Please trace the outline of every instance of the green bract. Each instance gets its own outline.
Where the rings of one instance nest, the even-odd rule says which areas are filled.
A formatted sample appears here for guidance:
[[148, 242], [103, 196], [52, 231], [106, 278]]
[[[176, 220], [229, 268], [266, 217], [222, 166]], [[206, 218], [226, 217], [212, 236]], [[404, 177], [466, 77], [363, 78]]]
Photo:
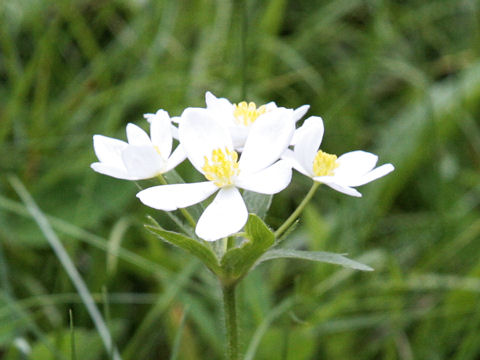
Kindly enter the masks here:
[[288, 249], [270, 249], [275, 242], [274, 234], [260, 217], [254, 214], [250, 214], [245, 229], [245, 233], [241, 234], [243, 240], [239, 246], [230, 249], [225, 252], [220, 260], [212, 249], [205, 243], [200, 240], [194, 239], [179, 233], [164, 230], [157, 225], [146, 225], [147, 229], [164, 241], [180, 248], [195, 256], [203, 262], [213, 273], [217, 275], [224, 286], [231, 286], [245, 276], [257, 265], [265, 261], [283, 258], [300, 259], [340, 265], [345, 267], [363, 271], [373, 271], [371, 267], [347, 258], [341, 254], [325, 252], [303, 251]]

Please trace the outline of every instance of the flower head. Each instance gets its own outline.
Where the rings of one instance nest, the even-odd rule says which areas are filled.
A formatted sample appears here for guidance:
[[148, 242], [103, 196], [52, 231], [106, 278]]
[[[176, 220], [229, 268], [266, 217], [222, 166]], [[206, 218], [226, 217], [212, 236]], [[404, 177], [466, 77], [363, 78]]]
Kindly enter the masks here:
[[289, 144], [294, 132], [293, 110], [283, 109], [276, 109], [252, 128], [240, 158], [234, 148], [232, 137], [227, 127], [215, 118], [206, 109], [190, 108], [183, 113], [179, 129], [179, 138], [192, 165], [205, 176], [207, 181], [196, 183], [163, 185], [150, 188], [140, 192], [136, 195], [146, 205], [157, 209], [169, 211], [189, 206], [202, 201], [218, 191], [216, 196], [200, 217], [195, 230], [198, 236], [208, 241], [213, 241], [237, 233], [245, 224], [249, 213], [238, 188], [265, 194], [273, 194], [283, 190], [291, 181], [291, 168], [287, 161], [278, 160]]
[[304, 123], [296, 132], [294, 151], [288, 150], [284, 153], [283, 158], [290, 160], [293, 166], [296, 170], [318, 182], [323, 183], [332, 188], [340, 192], [353, 196], [360, 197], [361, 195], [354, 187], [363, 185], [386, 175], [395, 169], [392, 164], [385, 164], [379, 167], [375, 168], [378, 158], [377, 156], [371, 153], [363, 151], [354, 151], [346, 153], [338, 157], [334, 155], [318, 150], [322, 141], [324, 130], [322, 118], [316, 117], [310, 117]]
[[[221, 122], [225, 123], [228, 128], [232, 138], [235, 149], [242, 151], [248, 135], [254, 123], [261, 121], [271, 112], [276, 110], [286, 108], [280, 108], [273, 102], [258, 106], [253, 102], [248, 103], [244, 101], [237, 104], [232, 104], [227, 98], [218, 98], [210, 92], [206, 92], [206, 108], [211, 112], [212, 116]], [[290, 112], [293, 120], [295, 122], [302, 118], [309, 109], [309, 105], [304, 105]]]
[[145, 116], [150, 123], [150, 136], [141, 128], [131, 123], [128, 124], [126, 130], [128, 142], [123, 141], [101, 135], [94, 135], [93, 139], [95, 152], [99, 161], [91, 164], [92, 169], [100, 173], [117, 178], [129, 180], [138, 180], [151, 178], [160, 174], [167, 172], [172, 169], [187, 157], [180, 144], [172, 154], [172, 146], [173, 142], [171, 121], [167, 112], [163, 110], [159, 110], [156, 114], [146, 114]]

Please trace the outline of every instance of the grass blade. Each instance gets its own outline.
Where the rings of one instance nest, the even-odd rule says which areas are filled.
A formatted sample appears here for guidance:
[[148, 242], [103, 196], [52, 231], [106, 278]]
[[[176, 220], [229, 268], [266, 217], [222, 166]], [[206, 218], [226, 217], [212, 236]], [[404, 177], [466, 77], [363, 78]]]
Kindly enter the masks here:
[[69, 309], [70, 328], [71, 340], [71, 360], [75, 360], [77, 359], [76, 355], [75, 340], [74, 327], [73, 318], [73, 314], [72, 309]]
[[[91, 233], [85, 230], [63, 220], [52, 216], [46, 216], [48, 221], [54, 229], [71, 237], [82, 241], [92, 246], [110, 253], [111, 251], [115, 250], [115, 255], [121, 259], [158, 276], [167, 278], [170, 274], [169, 270], [156, 263], [142, 257], [131, 251], [120, 246], [115, 249], [111, 246], [109, 246], [109, 241], [97, 235]], [[0, 195], [0, 208], [22, 216], [33, 217], [23, 204], [18, 203]]]
[[266, 332], [271, 324], [276, 318], [280, 316], [292, 306], [294, 305], [294, 298], [288, 298], [281, 302], [277, 307], [273, 308], [258, 327], [253, 335], [244, 358], [244, 360], [254, 360], [257, 349], [263, 336]]
[[[18, 178], [10, 175], [9, 180], [12, 186], [25, 204], [27, 208], [55, 253], [76, 289], [80, 296], [101, 338], [107, 352], [110, 353], [110, 344], [112, 344], [112, 339], [104, 320], [95, 303], [86, 285], [59, 239], [42, 212], [38, 207], [27, 190]], [[115, 348], [113, 351], [114, 355], [112, 359], [117, 360], [121, 359], [120, 355]]]
[[186, 318], [188, 312], [188, 308], [186, 308], [183, 312], [179, 327], [176, 334], [172, 350], [172, 353], [170, 357], [170, 360], [175, 360], [177, 359], [180, 347], [182, 335], [185, 324]]
[[156, 303], [152, 308], [145, 316], [123, 352], [123, 356], [126, 360], [133, 359], [141, 359], [144, 355], [150, 351], [156, 338], [155, 333], [152, 337], [152, 333], [156, 330], [156, 327], [161, 316], [171, 304], [173, 300], [182, 290], [188, 283], [191, 276], [193, 276], [200, 266], [200, 262], [195, 259], [189, 263], [186, 267], [182, 269], [180, 273], [168, 283], [167, 287], [158, 298]]

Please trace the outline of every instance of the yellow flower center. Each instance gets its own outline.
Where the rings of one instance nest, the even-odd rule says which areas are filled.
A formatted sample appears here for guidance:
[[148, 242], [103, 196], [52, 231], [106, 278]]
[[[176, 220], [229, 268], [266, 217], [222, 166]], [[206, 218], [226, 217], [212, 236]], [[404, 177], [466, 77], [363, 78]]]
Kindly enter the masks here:
[[233, 184], [233, 178], [239, 174], [238, 159], [238, 154], [234, 151], [230, 151], [227, 147], [223, 150], [219, 148], [212, 151], [212, 155], [209, 160], [206, 155], [204, 158], [205, 162], [202, 168], [207, 179], [212, 181], [219, 187]]
[[238, 123], [247, 126], [251, 125], [260, 115], [264, 114], [268, 110], [264, 104], [258, 108], [254, 102], [248, 103], [244, 101], [234, 105], [234, 116], [237, 122]]
[[328, 154], [320, 150], [317, 153], [313, 162], [313, 172], [315, 176], [332, 176], [334, 173], [334, 169], [336, 169], [339, 165], [336, 160], [337, 160], [337, 156], [332, 154]]

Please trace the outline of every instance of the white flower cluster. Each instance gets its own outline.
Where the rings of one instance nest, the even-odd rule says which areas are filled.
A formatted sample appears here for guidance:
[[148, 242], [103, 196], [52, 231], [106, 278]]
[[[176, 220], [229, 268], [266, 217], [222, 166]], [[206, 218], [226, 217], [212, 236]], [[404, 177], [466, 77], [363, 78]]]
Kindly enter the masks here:
[[[301, 127], [296, 129], [296, 123], [310, 109], [307, 104], [295, 110], [279, 107], [273, 102], [257, 107], [254, 102], [234, 104], [224, 98], [217, 98], [208, 91], [206, 97], [206, 108], [186, 108], [180, 117], [170, 118], [166, 111], [160, 110], [155, 114], [144, 115], [150, 124], [150, 135], [134, 124], [127, 124], [127, 142], [99, 135], [94, 135], [94, 148], [99, 161], [91, 165], [94, 170], [103, 174], [122, 179], [133, 180], [148, 179], [167, 172], [187, 158], [196, 169], [207, 178], [204, 182], [161, 185], [148, 188], [139, 192], [136, 196], [146, 205], [159, 210], [171, 211], [199, 203], [219, 191], [199, 219], [195, 230], [197, 235], [204, 240], [213, 241], [229, 236], [241, 230], [248, 218], [248, 210], [238, 188], [264, 194], [276, 194], [289, 185], [293, 168], [317, 182], [323, 183], [336, 190], [352, 196], [362, 196], [354, 187], [365, 184], [383, 176], [395, 169], [390, 163], [376, 168], [377, 155], [362, 151], [353, 151], [337, 157], [319, 150], [324, 130], [322, 118], [313, 116], [308, 118]], [[173, 138], [180, 142], [172, 153]]]

